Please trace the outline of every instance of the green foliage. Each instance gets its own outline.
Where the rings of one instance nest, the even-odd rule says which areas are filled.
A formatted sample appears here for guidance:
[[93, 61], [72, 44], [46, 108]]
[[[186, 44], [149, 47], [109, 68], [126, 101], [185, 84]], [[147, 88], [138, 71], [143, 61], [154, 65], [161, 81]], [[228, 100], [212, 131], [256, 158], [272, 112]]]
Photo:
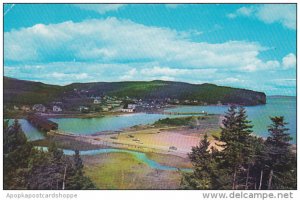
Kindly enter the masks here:
[[83, 164], [78, 151], [76, 151], [74, 157], [65, 156], [62, 150], [58, 149], [55, 143], [50, 144], [47, 152], [34, 148], [32, 144], [28, 142], [25, 135], [22, 130], [20, 125], [16, 119], [10, 127], [7, 121], [4, 122], [4, 189], [41, 189], [45, 190], [52, 189], [95, 189], [94, 185], [89, 178], [85, 177], [83, 171]]
[[16, 119], [11, 126], [8, 126], [8, 121], [4, 122], [4, 131], [3, 135], [4, 141], [3, 140], [4, 160], [4, 164], [3, 168], [4, 172], [4, 189], [25, 189], [27, 185], [26, 184], [26, 176], [28, 172], [27, 166], [28, 164], [28, 159], [31, 153], [32, 149], [32, 145], [28, 143], [25, 135], [21, 128], [20, 124]]
[[220, 143], [221, 151], [212, 150], [210, 153], [207, 149], [210, 144], [205, 136], [198, 147], [193, 147], [189, 157], [193, 164], [194, 168], [193, 173], [183, 175], [182, 180], [182, 188], [187, 189], [279, 189], [297, 189], [297, 184], [296, 175], [297, 171], [296, 166], [296, 158], [295, 153], [291, 152], [290, 135], [283, 117], [271, 117], [272, 123], [268, 129], [270, 136], [265, 140], [251, 135], [251, 125], [247, 118], [245, 109], [240, 107], [231, 106], [224, 117], [221, 134], [217, 139]]
[[225, 118], [223, 121], [223, 125], [219, 141], [224, 145], [221, 145], [223, 150], [221, 155], [223, 160], [219, 167], [228, 169], [230, 174], [232, 174], [232, 182], [231, 180], [232, 189], [237, 189], [239, 184], [238, 181], [240, 175], [243, 176], [243, 169], [248, 167], [250, 157], [252, 152], [250, 140], [252, 131], [251, 130], [252, 126], [250, 125], [250, 121], [247, 120], [247, 116], [244, 108], [237, 109], [235, 106], [231, 106], [225, 116]]
[[73, 159], [73, 163], [69, 169], [67, 173], [68, 173], [68, 177], [66, 181], [66, 189], [74, 190], [85, 189], [97, 189], [93, 182], [88, 178], [89, 177], [84, 176], [83, 169], [83, 163], [80, 157], [79, 152], [78, 150], [75, 150], [75, 153], [72, 159]]
[[109, 92], [109, 95], [113, 96], [124, 97], [128, 96], [129, 97], [144, 98], [148, 94], [153, 91], [161, 89], [165, 84], [166, 83], [160, 82], [154, 82], [156, 81], [148, 82], [144, 82], [140, 81], [142, 82], [126, 82], [121, 85], [123, 86], [113, 91]]
[[7, 120], [4, 124], [4, 133], [5, 131], [4, 138], [4, 144], [3, 142], [4, 148], [4, 153], [6, 154], [18, 149], [21, 146], [25, 144], [26, 144], [27, 141], [26, 136], [23, 131], [22, 132], [21, 126], [18, 122], [17, 118], [12, 125], [13, 126], [8, 126], [8, 122]]
[[197, 120], [201, 120], [209, 118], [207, 117], [199, 117], [191, 116], [189, 117], [182, 117], [170, 118], [160, 119], [153, 124], [156, 125], [162, 125], [185, 126], [191, 125], [192, 126]]
[[265, 143], [266, 147], [266, 157], [265, 161], [269, 175], [268, 180], [268, 184], [267, 189], [283, 189], [287, 186], [286, 183], [289, 182], [296, 182], [295, 180], [289, 181], [285, 181], [286, 177], [295, 178], [291, 174], [295, 173], [296, 170], [295, 165], [294, 156], [290, 149], [290, 145], [289, 141], [292, 139], [288, 133], [289, 129], [285, 127], [288, 124], [284, 121], [284, 117], [271, 117], [272, 124], [268, 128], [269, 133], [270, 135], [267, 139]]
[[185, 173], [183, 176], [181, 184], [183, 189], [212, 189], [213, 187], [212, 183], [213, 183], [212, 179], [214, 175], [215, 169], [216, 166], [212, 156], [209, 151], [209, 147], [210, 143], [209, 143], [207, 135], [205, 135], [203, 140], [200, 142], [199, 146], [197, 146], [192, 148], [192, 152], [188, 154], [189, 157], [194, 167], [194, 171], [191, 175], [191, 173]]
[[124, 98], [126, 97], [142, 99], [164, 99], [166, 98], [177, 99], [181, 101], [190, 100], [191, 104], [195, 104], [192, 101], [196, 100], [200, 104], [204, 103], [213, 104], [217, 104], [219, 101], [223, 103], [235, 103], [243, 105], [251, 105], [264, 104], [266, 100], [266, 97], [264, 93], [257, 92], [235, 88], [226, 87], [209, 84], [202, 84], [198, 85], [179, 82], [161, 81], [148, 81], [150, 82], [142, 81], [123, 82], [111, 83], [78, 83], [65, 86], [61, 86], [49, 85], [37, 82], [25, 81], [4, 77], [4, 101], [6, 105], [22, 105], [26, 104], [31, 105], [41, 103], [46, 104], [56, 99], [60, 99], [67, 96], [71, 98], [76, 96], [73, 89], [94, 91], [95, 94], [102, 94]]
[[58, 97], [65, 91], [65, 88], [61, 86], [49, 85], [38, 82], [35, 82], [19, 80], [6, 77], [4, 77], [4, 83], [5, 91], [9, 91], [9, 93], [5, 94], [4, 97], [4, 102], [8, 104], [15, 105], [13, 104], [20, 105], [32, 105], [40, 103], [46, 103], [50, 102]]

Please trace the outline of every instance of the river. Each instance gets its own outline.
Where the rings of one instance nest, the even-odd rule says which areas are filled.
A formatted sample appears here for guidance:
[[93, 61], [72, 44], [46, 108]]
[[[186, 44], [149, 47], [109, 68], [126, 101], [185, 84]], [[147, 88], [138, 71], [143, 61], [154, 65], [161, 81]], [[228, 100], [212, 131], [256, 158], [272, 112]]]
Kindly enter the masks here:
[[[161, 170], [165, 170], [176, 171], [180, 169], [178, 168], [165, 165], [162, 165], [153, 160], [149, 159], [146, 154], [142, 152], [138, 152], [129, 150], [119, 149], [97, 149], [95, 150], [88, 150], [80, 151], [80, 155], [93, 155], [111, 153], [127, 153], [132, 155], [138, 160], [144, 163], [150, 167], [156, 169]], [[71, 150], [68, 150], [64, 149], [63, 151], [65, 155], [74, 155], [75, 152]], [[181, 171], [190, 172], [192, 171], [192, 169], [186, 168], [180, 168]], [[38, 147], [45, 151], [47, 151], [48, 148], [46, 147]]]

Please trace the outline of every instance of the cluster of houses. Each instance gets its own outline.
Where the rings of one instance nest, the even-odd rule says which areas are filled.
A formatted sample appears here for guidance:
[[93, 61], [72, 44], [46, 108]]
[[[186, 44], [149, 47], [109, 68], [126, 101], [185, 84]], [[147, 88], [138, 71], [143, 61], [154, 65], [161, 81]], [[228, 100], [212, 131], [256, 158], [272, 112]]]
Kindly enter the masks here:
[[[123, 101], [115, 97], [103, 96], [102, 98], [97, 96], [96, 97], [92, 96], [91, 97], [85, 98], [76, 98], [64, 99], [64, 103], [60, 102], [53, 102], [47, 105], [40, 104], [36, 104], [32, 106], [24, 105], [20, 107], [15, 105], [13, 108], [15, 110], [21, 110], [25, 112], [51, 113], [59, 113], [65, 111], [77, 111], [85, 113], [92, 111], [102, 111], [106, 112], [111, 110], [115, 108], [122, 108], [122, 105]], [[129, 104], [129, 107], [125, 109], [122, 109], [122, 112], [134, 112], [135, 108], [135, 104]]]
[[41, 113], [43, 113], [47, 111], [47, 112], [51, 111], [56, 113], [61, 112], [63, 111], [62, 107], [58, 105], [52, 105], [52, 107], [50, 108], [48, 108], [42, 104], [36, 104], [31, 107], [27, 105], [24, 105], [20, 107], [16, 106], [14, 106], [14, 110], [20, 110], [25, 112], [29, 112], [33, 111]]
[[[74, 90], [76, 95], [67, 96], [62, 99], [63, 103], [57, 101], [46, 105], [40, 104], [36, 104], [31, 107], [27, 105], [24, 105], [20, 107], [14, 105], [14, 110], [21, 110], [25, 112], [29, 112], [50, 113], [73, 112], [79, 112], [86, 113], [95, 111], [96, 112], [100, 111], [107, 112], [113, 110], [129, 113], [138, 112], [154, 112], [160, 109], [165, 108], [172, 104], [194, 104], [203, 103], [196, 100], [181, 100], [168, 98], [162, 99], [141, 99], [131, 98], [127, 97], [119, 98], [115, 96], [109, 96], [105, 95], [100, 97], [101, 96], [94, 96], [82, 95], [88, 92], [84, 90]], [[131, 102], [128, 104], [125, 102]]]
[[122, 112], [126, 112], [130, 113], [134, 112], [136, 108], [136, 104], [129, 104], [128, 103], [127, 108], [125, 108], [121, 109]]

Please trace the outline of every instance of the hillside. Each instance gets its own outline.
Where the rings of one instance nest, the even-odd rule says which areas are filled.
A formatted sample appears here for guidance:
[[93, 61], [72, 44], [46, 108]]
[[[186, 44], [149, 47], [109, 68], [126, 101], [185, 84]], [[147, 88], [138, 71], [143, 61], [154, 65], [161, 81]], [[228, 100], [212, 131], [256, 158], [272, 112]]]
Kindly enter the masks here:
[[231, 103], [243, 105], [251, 105], [266, 104], [266, 95], [263, 93], [249, 90], [227, 87], [219, 86], [212, 84], [192, 84], [180, 82], [162, 81], [139, 81], [117, 82], [76, 83], [65, 86], [60, 86], [50, 85], [39, 82], [25, 81], [4, 77], [4, 104], [24, 104], [47, 103], [54, 100], [60, 100], [66, 97], [71, 98], [75, 96], [78, 98], [78, 94], [73, 91], [85, 91], [87, 96], [102, 96], [104, 95], [122, 97], [127, 97], [141, 99], [163, 99], [168, 98], [182, 100], [196, 100], [199, 102], [204, 102], [210, 104], [217, 104], [219, 101], [225, 104]]

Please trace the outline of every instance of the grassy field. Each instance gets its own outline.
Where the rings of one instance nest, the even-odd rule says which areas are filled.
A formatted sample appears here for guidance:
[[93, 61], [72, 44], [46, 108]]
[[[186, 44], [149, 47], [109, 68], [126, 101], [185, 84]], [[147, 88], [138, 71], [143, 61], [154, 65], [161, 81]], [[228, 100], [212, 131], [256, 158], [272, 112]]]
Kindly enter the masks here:
[[157, 153], [148, 152], [150, 153], [146, 153], [149, 158], [150, 159], [155, 161], [163, 165], [165, 165], [178, 168], [192, 168], [192, 165], [189, 159], [188, 158], [184, 158], [177, 156], [173, 155], [169, 155]]
[[107, 154], [101, 154], [93, 156], [82, 156], [85, 165], [84, 170], [86, 175], [91, 178], [96, 185], [99, 189], [178, 189], [180, 186], [180, 182], [181, 176], [180, 172], [174, 171], [156, 170], [151, 168], [145, 164], [138, 160], [133, 156], [129, 154], [125, 153], [109, 153]]

